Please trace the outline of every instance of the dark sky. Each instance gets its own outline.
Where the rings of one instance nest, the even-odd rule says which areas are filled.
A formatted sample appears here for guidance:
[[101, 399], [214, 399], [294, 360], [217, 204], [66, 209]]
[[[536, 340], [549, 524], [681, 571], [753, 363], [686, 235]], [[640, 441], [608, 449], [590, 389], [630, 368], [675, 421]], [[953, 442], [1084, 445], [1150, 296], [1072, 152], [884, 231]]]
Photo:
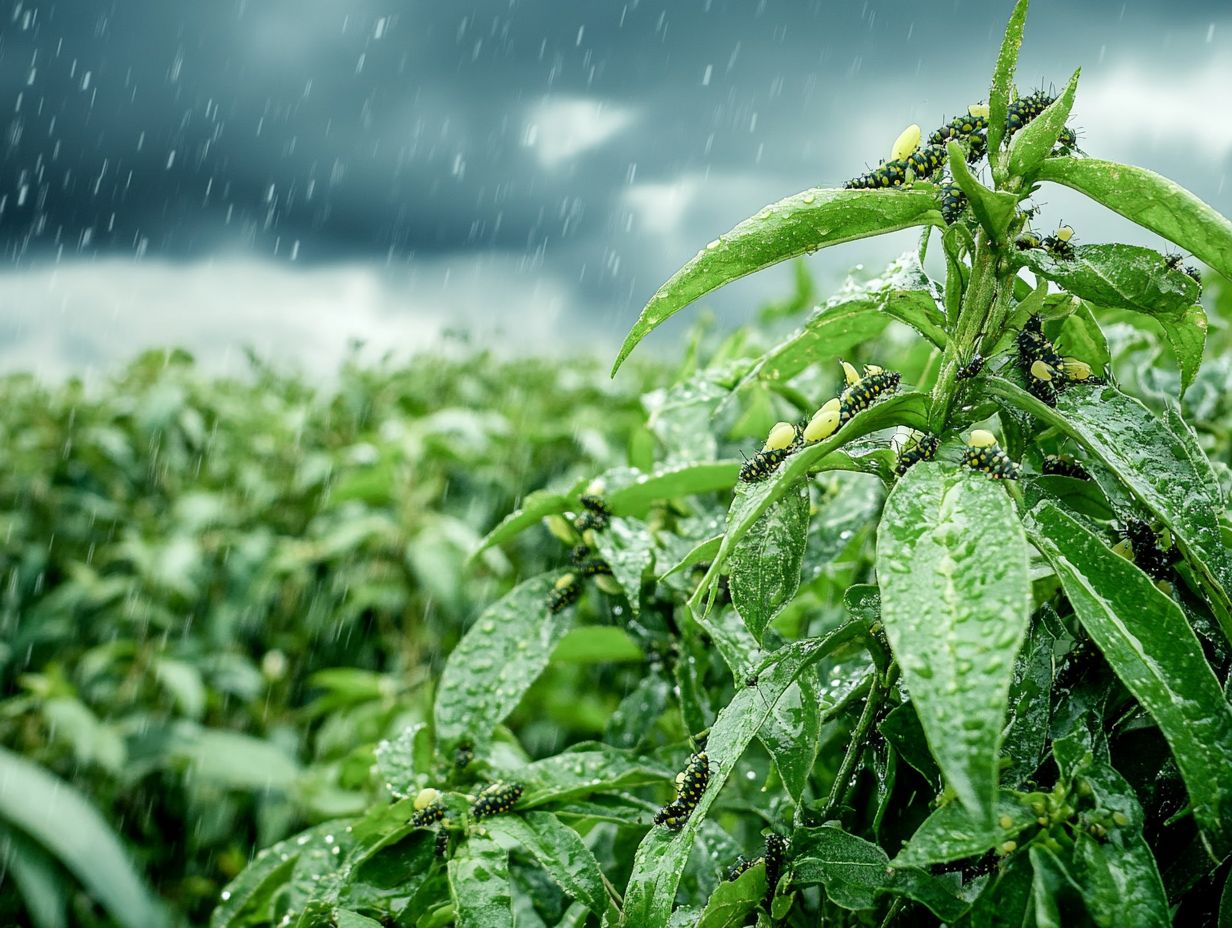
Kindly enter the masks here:
[[[406, 2], [359, 0], [5, 0], [0, 32], [0, 78], [7, 107], [0, 164], [0, 364], [57, 373], [113, 363], [150, 344], [182, 343], [213, 364], [246, 345], [313, 368], [333, 365], [350, 335], [398, 352], [429, 344], [445, 327], [466, 327], [482, 339], [551, 351], [588, 337], [605, 347], [623, 333], [655, 286], [703, 244], [770, 201], [814, 184], [836, 184], [879, 158], [907, 122], [931, 126], [983, 96], [1009, 3], [788, 2], [781, 0]], [[1225, 2], [1114, 3], [1035, 0], [1023, 53], [1020, 84], [1062, 84], [1076, 65], [1085, 68], [1075, 119], [1089, 153], [1161, 169], [1227, 212], [1232, 200], [1224, 188], [1232, 140], [1225, 89], [1232, 84], [1232, 5]], [[1152, 243], [1106, 215], [1050, 190], [1045, 212], [1072, 223], [1087, 242], [1111, 235]], [[857, 261], [886, 261], [912, 240], [901, 236], [813, 258], [820, 275], [835, 280]], [[771, 272], [712, 301], [729, 320], [786, 286], [787, 274]]]

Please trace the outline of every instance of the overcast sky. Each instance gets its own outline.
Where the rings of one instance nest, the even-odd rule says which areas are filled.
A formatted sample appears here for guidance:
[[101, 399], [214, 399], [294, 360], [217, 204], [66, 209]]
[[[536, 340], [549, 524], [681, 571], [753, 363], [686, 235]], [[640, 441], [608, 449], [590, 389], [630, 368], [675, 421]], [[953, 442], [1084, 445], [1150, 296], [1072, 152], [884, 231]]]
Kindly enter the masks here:
[[[493, 0], [3, 0], [0, 27], [0, 129], [0, 369], [31, 368], [50, 375], [109, 368], [147, 346], [183, 345], [212, 367], [234, 363], [244, 346], [315, 371], [331, 369], [352, 336], [380, 351], [409, 352], [454, 327], [513, 348], [553, 351], [588, 343], [610, 351], [658, 284], [702, 245], [772, 200], [816, 184], [837, 184], [879, 158], [907, 122], [929, 127], [982, 98], [1010, 2], [805, 2], [801, 0]], [[1232, 212], [1227, 176], [1232, 150], [1232, 4], [1210, 0], [1123, 3], [1035, 0], [1021, 59], [1020, 85], [1063, 84], [1076, 65], [1084, 68], [1074, 120], [1089, 154], [1140, 163], [1171, 175], [1225, 212]], [[1115, 217], [1055, 189], [1044, 193], [1046, 221], [1067, 220], [1088, 243], [1108, 237], [1158, 244]], [[914, 240], [905, 234], [821, 253], [810, 261], [824, 279], [835, 281], [855, 263], [887, 260]], [[760, 274], [708, 301], [729, 321], [789, 286], [787, 271]], [[672, 348], [671, 328], [646, 347]]]

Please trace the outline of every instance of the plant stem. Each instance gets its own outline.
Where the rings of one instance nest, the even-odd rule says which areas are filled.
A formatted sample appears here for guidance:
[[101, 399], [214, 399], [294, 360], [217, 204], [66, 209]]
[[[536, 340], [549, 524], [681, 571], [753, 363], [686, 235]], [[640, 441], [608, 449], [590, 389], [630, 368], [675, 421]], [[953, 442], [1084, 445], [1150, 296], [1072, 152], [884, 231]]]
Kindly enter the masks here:
[[847, 790], [847, 785], [850, 780], [859, 757], [864, 749], [867, 736], [889, 686], [887, 672], [887, 682], [875, 678], [873, 682], [860, 717], [854, 729], [842, 762], [833, 782], [831, 790], [821, 816], [823, 822], [832, 819]]
[[957, 372], [974, 354], [999, 291], [997, 250], [985, 232], [981, 231], [978, 236], [971, 275], [962, 303], [954, 333], [947, 344], [936, 383], [932, 393], [930, 413], [930, 432], [938, 435], [945, 427], [957, 388]]

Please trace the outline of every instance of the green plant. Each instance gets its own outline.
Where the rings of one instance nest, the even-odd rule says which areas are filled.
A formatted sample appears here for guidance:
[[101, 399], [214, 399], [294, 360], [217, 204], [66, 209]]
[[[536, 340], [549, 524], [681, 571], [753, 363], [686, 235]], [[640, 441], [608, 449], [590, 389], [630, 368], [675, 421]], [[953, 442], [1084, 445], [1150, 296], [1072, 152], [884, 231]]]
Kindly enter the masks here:
[[[1067, 122], [1079, 75], [1058, 96], [1014, 95], [1013, 77], [1028, 4], [1014, 8], [986, 105], [951, 122], [844, 189], [812, 189], [772, 205], [707, 246], [654, 295], [623, 346], [617, 367], [646, 334], [697, 298], [738, 277], [826, 246], [915, 226], [921, 243], [872, 282], [849, 284], [786, 339], [766, 346], [757, 331], [694, 345], [677, 384], [649, 400], [651, 442], [630, 466], [531, 495], [480, 546], [504, 545], [542, 521], [571, 548], [572, 565], [525, 580], [475, 619], [436, 683], [434, 712], [375, 751], [385, 797], [361, 816], [324, 824], [257, 857], [228, 889], [214, 925], [743, 925], [1156, 925], [1212, 923], [1232, 841], [1232, 711], [1227, 696], [1232, 580], [1222, 468], [1206, 452], [1228, 453], [1220, 411], [1227, 364], [1188, 421], [1174, 396], [1199, 387], [1208, 324], [1194, 276], [1167, 255], [1129, 245], [1074, 245], [1072, 229], [1034, 234], [1028, 200], [1040, 182], [1064, 183], [1232, 275], [1232, 224], [1174, 183], [1142, 169], [1080, 156]], [[553, 746], [517, 708], [546, 668], [576, 662], [588, 671], [551, 689], [557, 700], [622, 692], [602, 740]], [[723, 456], [736, 440], [770, 431], [754, 467]], [[938, 229], [946, 278], [934, 283], [922, 264]], [[839, 392], [816, 362], [845, 356], [875, 365], [846, 364]], [[921, 336], [908, 346], [874, 338], [894, 319]], [[610, 603], [610, 621], [579, 622], [575, 602]], [[1116, 363], [1132, 372], [1146, 403], [1118, 388]], [[766, 331], [794, 311], [775, 307], [764, 317]]]
[[[309, 825], [366, 810], [380, 787], [369, 778], [376, 742], [431, 714], [431, 694], [421, 683], [436, 673], [472, 610], [553, 564], [551, 552], [515, 544], [466, 563], [484, 529], [531, 488], [621, 462], [643, 419], [636, 391], [655, 384], [612, 385], [594, 361], [502, 361], [462, 346], [447, 356], [365, 366], [351, 360], [322, 388], [259, 364], [234, 380], [205, 375], [180, 351], [149, 353], [102, 382], [44, 385], [23, 374], [0, 379], [0, 433], [5, 450], [0, 491], [0, 766], [0, 923], [147, 925], [161, 913], [174, 923], [200, 924], [252, 852]], [[553, 729], [575, 739], [603, 730], [596, 712], [557, 719]]]

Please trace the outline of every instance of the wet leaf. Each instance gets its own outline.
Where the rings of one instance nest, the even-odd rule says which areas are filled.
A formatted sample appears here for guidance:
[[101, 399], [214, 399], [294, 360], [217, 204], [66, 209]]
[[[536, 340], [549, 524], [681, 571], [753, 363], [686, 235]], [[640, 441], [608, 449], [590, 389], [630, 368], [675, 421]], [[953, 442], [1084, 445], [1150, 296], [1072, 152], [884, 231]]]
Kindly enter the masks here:
[[1221, 856], [1232, 849], [1232, 712], [1194, 634], [1179, 607], [1133, 564], [1113, 552], [1102, 540], [1052, 504], [1046, 502], [1031, 512], [1032, 540], [1053, 566], [1080, 621], [1123, 683], [1153, 717], [1171, 747], [1194, 806], [1194, 813], [1214, 852]]
[[613, 517], [607, 529], [597, 533], [595, 543], [599, 555], [611, 567], [613, 576], [623, 592], [634, 615], [639, 614], [642, 578], [654, 563], [654, 543], [646, 524], [638, 520]]
[[932, 191], [921, 189], [856, 190], [813, 188], [768, 206], [704, 248], [654, 294], [623, 344], [612, 370], [614, 375], [634, 347], [648, 334], [674, 314], [707, 293], [748, 274], [780, 262], [828, 246], [926, 224], [940, 224], [940, 218]]
[[1074, 72], [1065, 89], [1042, 113], [1013, 135], [1008, 150], [1008, 161], [1009, 175], [1031, 181], [1044, 159], [1051, 153], [1068, 119], [1073, 104], [1080, 70]]
[[522, 815], [498, 816], [491, 819], [485, 826], [490, 833], [516, 842], [529, 852], [560, 888], [572, 898], [583, 903], [595, 914], [601, 915], [607, 907], [607, 898], [598, 864], [578, 833], [562, 823], [553, 814], [542, 812], [529, 812]]
[[1127, 309], [1160, 318], [1179, 317], [1198, 299], [1199, 287], [1187, 274], [1167, 267], [1165, 256], [1152, 249], [1134, 245], [1116, 244], [1077, 245], [1073, 259], [1059, 259], [1040, 249], [1031, 249], [1017, 252], [1018, 260], [1035, 273], [1058, 284], [1077, 297], [1103, 307]]
[[680, 830], [674, 832], [662, 827], [653, 827], [639, 845], [625, 896], [623, 924], [647, 928], [666, 925], [671, 913], [678, 885], [697, 831], [743, 752], [785, 691], [798, 676], [852, 636], [856, 631], [848, 624], [821, 638], [796, 641], [775, 652], [760, 671], [758, 687], [738, 689], [732, 700], [719, 714], [709, 733], [706, 749], [712, 765], [709, 783], [698, 804]]
[[1185, 554], [1202, 568], [1225, 601], [1232, 584], [1232, 566], [1216, 518], [1223, 505], [1219, 486], [1209, 483], [1210, 465], [1195, 443], [1182, 441], [1140, 402], [1111, 387], [1070, 389], [1062, 393], [1054, 410], [1002, 378], [990, 377], [985, 381], [990, 392], [1059, 430], [1092, 452], [1141, 502], [1167, 525], [1179, 542]]
[[752, 634], [759, 642], [765, 628], [793, 598], [800, 585], [802, 562], [807, 541], [810, 507], [808, 483], [802, 479], [763, 513], [733, 549], [729, 582], [733, 605]]
[[1064, 157], [1046, 159], [1041, 168], [1038, 178], [1068, 186], [1189, 251], [1226, 277], [1232, 277], [1232, 222], [1180, 185], [1147, 169], [1097, 159]]
[[1023, 38], [1028, 7], [1028, 0], [1018, 0], [1007, 25], [994, 70], [989, 96], [989, 107], [988, 150], [995, 158], [999, 157], [1011, 96], [1014, 86], [1014, 75]]
[[877, 542], [877, 572], [880, 583], [882, 619], [933, 753], [948, 783], [974, 819], [993, 824], [1001, 742], [1015, 658], [1027, 630], [1030, 592], [1027, 543], [1005, 488], [978, 473], [925, 462], [912, 468], [895, 486], [887, 500]]
[[458, 928], [509, 928], [514, 922], [507, 856], [507, 852], [491, 838], [473, 833], [448, 861], [448, 873]]
[[793, 858], [793, 885], [823, 884], [828, 898], [842, 908], [858, 911], [874, 908], [886, 893], [915, 900], [923, 904], [942, 920], [949, 922], [960, 917], [970, 906], [957, 892], [957, 886], [932, 876], [925, 871], [912, 867], [892, 866], [887, 854], [879, 846], [847, 833], [833, 823], [818, 827], [797, 829], [792, 838]]
[[478, 745], [486, 741], [494, 728], [516, 707], [522, 696], [547, 665], [550, 654], [572, 624], [574, 609], [570, 607], [552, 615], [544, 602], [558, 575], [546, 574], [525, 581], [480, 614], [449, 657], [442, 674], [436, 697], [435, 718], [438, 743], [451, 744], [466, 740]]
[[699, 928], [737, 928], [744, 923], [745, 918], [756, 908], [766, 893], [766, 875], [764, 863], [758, 863], [744, 872], [734, 881], [723, 880], [711, 894], [697, 924]]

